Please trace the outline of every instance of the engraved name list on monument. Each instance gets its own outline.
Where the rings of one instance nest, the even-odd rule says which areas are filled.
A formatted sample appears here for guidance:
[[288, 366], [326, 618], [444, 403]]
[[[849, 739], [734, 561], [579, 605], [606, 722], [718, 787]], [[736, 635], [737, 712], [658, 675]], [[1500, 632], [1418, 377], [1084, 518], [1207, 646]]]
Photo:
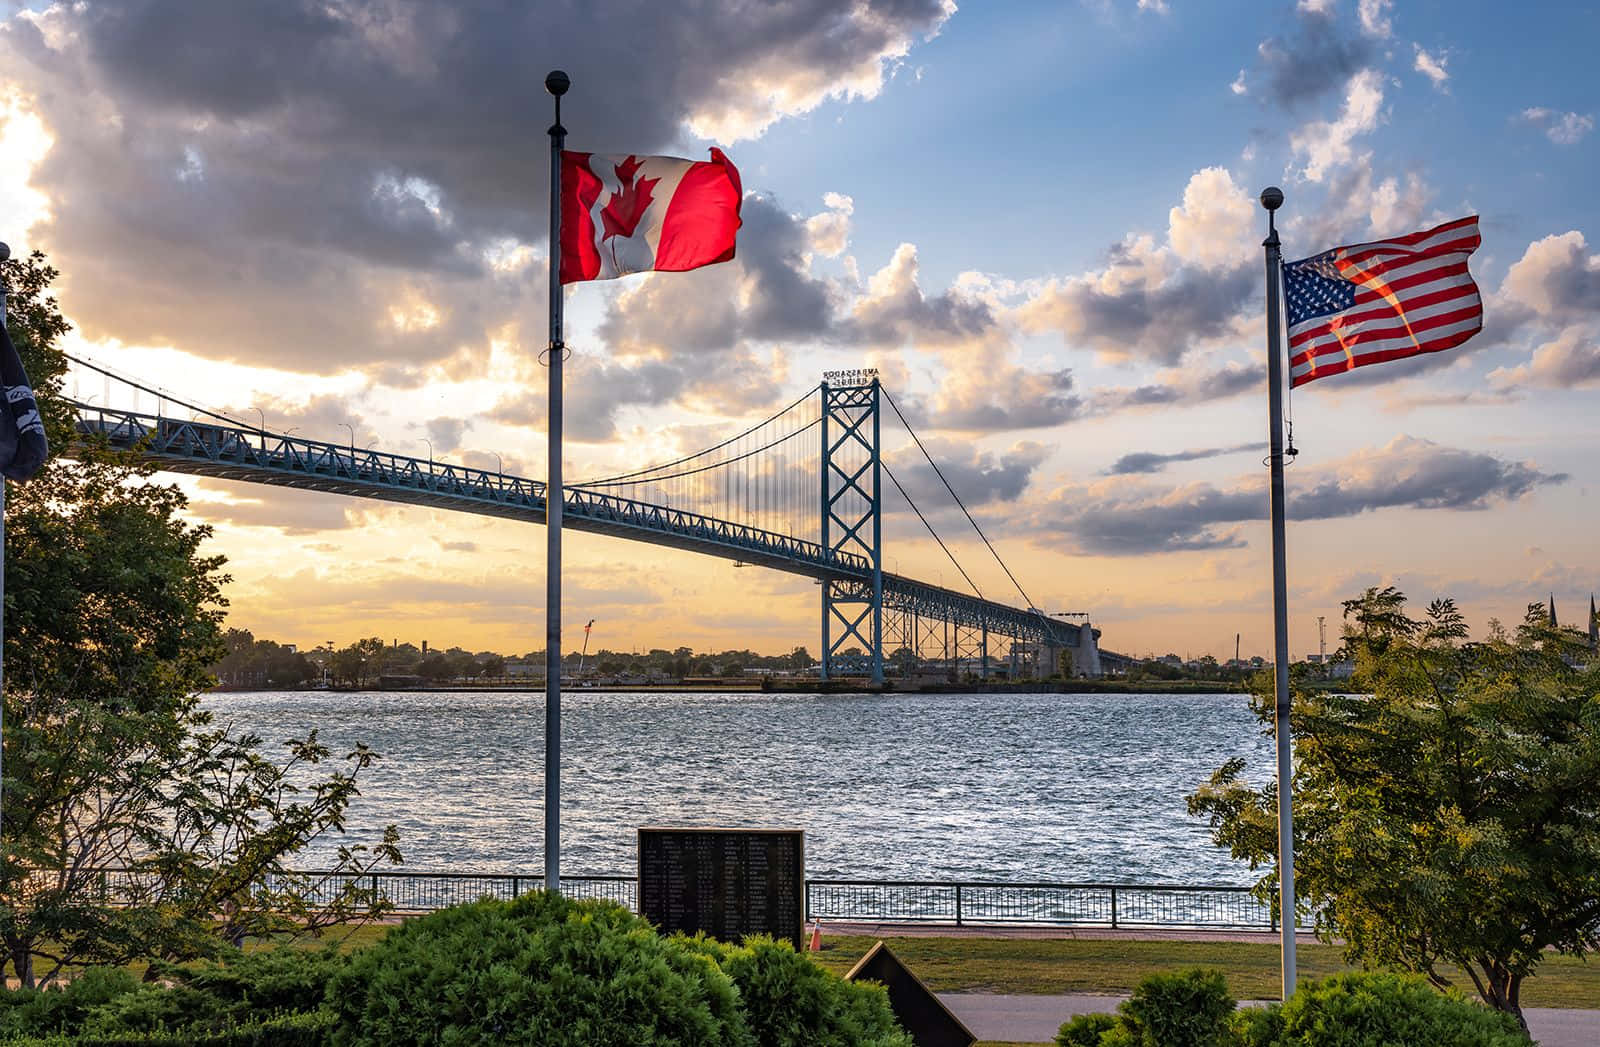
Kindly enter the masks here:
[[804, 912], [804, 833], [799, 830], [752, 830], [685, 827], [643, 827], [638, 830], [640, 912], [664, 933], [702, 931], [718, 940], [736, 943], [751, 934], [769, 934], [802, 945]]

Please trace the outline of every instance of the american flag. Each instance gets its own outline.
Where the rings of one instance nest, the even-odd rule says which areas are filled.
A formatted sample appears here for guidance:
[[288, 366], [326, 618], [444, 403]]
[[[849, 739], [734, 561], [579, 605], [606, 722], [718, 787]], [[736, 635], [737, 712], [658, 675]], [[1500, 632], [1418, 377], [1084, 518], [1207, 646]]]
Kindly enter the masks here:
[[1389, 240], [1340, 247], [1284, 265], [1292, 387], [1361, 366], [1453, 348], [1482, 329], [1482, 306], [1479, 291], [1468, 270], [1468, 256], [1481, 244], [1476, 215]]

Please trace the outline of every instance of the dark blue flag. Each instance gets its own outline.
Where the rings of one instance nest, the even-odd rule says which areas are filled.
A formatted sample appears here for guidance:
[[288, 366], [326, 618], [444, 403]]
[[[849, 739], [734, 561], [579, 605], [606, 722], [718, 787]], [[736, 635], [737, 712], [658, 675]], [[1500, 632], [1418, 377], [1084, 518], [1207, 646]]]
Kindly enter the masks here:
[[0, 385], [3, 389], [3, 404], [0, 408], [0, 475], [16, 481], [26, 481], [40, 468], [48, 454], [46, 436], [36, 401], [20, 357], [10, 336], [6, 321], [3, 288], [0, 288]]

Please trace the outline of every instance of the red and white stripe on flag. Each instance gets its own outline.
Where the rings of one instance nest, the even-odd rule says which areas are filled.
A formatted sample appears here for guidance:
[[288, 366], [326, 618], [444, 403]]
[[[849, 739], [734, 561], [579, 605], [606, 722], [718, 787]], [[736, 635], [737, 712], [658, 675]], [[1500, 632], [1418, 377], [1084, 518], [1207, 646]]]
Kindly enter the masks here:
[[1288, 307], [1291, 386], [1367, 365], [1445, 350], [1462, 344], [1482, 329], [1482, 305], [1479, 291], [1468, 270], [1468, 257], [1481, 243], [1476, 215], [1390, 240], [1340, 247], [1284, 266], [1286, 303]]
[[711, 148], [709, 163], [659, 156], [619, 156], [563, 151], [561, 183], [561, 283], [615, 278], [650, 270], [681, 271], [733, 259], [743, 191], [738, 170], [719, 149]]

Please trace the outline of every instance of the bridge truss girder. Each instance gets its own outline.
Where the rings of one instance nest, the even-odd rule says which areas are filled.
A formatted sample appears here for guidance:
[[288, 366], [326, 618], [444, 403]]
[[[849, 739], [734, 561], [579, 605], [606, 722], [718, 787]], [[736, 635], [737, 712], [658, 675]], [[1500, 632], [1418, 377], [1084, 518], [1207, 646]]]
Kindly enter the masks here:
[[[925, 623], [950, 623], [957, 651], [987, 650], [991, 661], [1018, 660], [1005, 644], [1043, 649], [1077, 648], [1082, 630], [1040, 614], [881, 571], [881, 525], [860, 513], [843, 532], [860, 544], [814, 542], [692, 512], [574, 487], [565, 490], [563, 521], [572, 528], [720, 557], [822, 580], [826, 614], [855, 615], [838, 648], [861, 644], [881, 672], [886, 624], [891, 631], [890, 651], [904, 644], [906, 615]], [[538, 524], [545, 523], [545, 485], [522, 477], [244, 427], [181, 419], [77, 403], [79, 440], [104, 439], [115, 449], [137, 453], [162, 470], [468, 512]], [[876, 476], [861, 475], [855, 482], [876, 492]], [[920, 649], [931, 649], [925, 632]]]

